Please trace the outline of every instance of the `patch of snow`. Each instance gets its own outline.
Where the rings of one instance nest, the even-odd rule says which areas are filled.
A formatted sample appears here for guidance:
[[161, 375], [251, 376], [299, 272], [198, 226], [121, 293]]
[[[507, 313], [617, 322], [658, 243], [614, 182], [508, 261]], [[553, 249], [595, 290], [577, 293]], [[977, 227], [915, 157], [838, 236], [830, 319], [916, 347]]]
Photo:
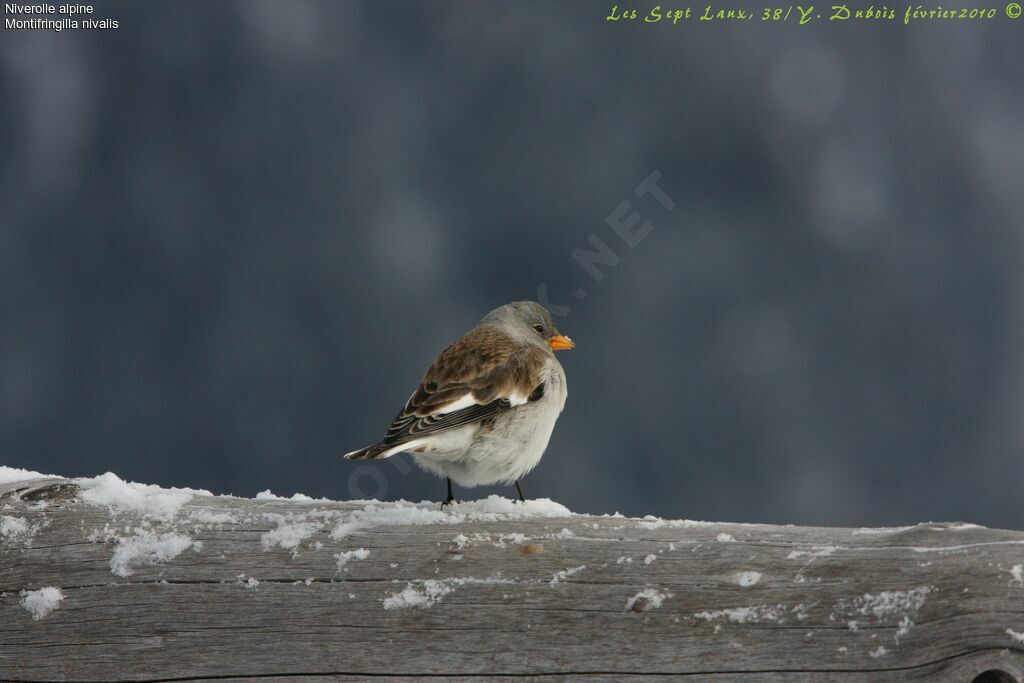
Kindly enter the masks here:
[[753, 571], [745, 571], [740, 576], [738, 582], [741, 587], [750, 587], [758, 583], [763, 576], [761, 572]]
[[256, 578], [252, 577], [246, 578], [244, 573], [237, 576], [239, 583], [245, 587], [251, 589], [255, 588], [261, 583]]
[[772, 605], [761, 605], [700, 612], [694, 616], [709, 621], [727, 619], [732, 622], [741, 624], [763, 622], [781, 622], [786, 611], [784, 604]]
[[646, 588], [627, 600], [625, 609], [628, 611], [647, 611], [651, 609], [656, 609], [661, 607], [665, 599], [669, 598], [673, 594], [661, 592], [653, 588]]
[[719, 542], [735, 542], [736, 539], [730, 534], [726, 533], [721, 533], [717, 535], [716, 540]]
[[352, 560], [365, 560], [371, 553], [363, 547], [358, 549], [349, 551], [346, 551], [333, 555], [336, 562], [337, 571], [342, 571], [345, 565]]
[[189, 519], [194, 522], [202, 524], [238, 524], [239, 522], [235, 516], [225, 512], [219, 513], [215, 513], [209, 510], [201, 509], [190, 512]]
[[[452, 512], [454, 516], [465, 515], [465, 519], [473, 521], [496, 521], [508, 519], [524, 519], [542, 517], [568, 517], [574, 515], [569, 509], [562, 505], [547, 498], [528, 500], [524, 502], [515, 501], [495, 495], [490, 495], [486, 499], [457, 504]], [[433, 506], [437, 503], [428, 501], [426, 505]]]
[[689, 520], [667, 520], [651, 515], [647, 515], [637, 524], [641, 528], [647, 529], [672, 528], [693, 528], [710, 526], [714, 523]]
[[581, 565], [579, 566], [562, 570], [554, 574], [552, 579], [548, 582], [550, 586], [554, 586], [568, 578], [583, 571], [586, 567], [586, 565]]
[[[482, 543], [487, 543], [497, 548], [505, 548], [509, 545], [522, 545], [532, 539], [528, 536], [518, 532], [502, 534], [496, 538], [487, 533], [475, 533], [468, 537], [461, 533], [452, 539], [452, 543], [459, 549], [463, 549], [467, 545], [471, 543], [477, 544]], [[554, 537], [551, 534], [547, 537]]]
[[[382, 602], [385, 610], [391, 610], [417, 608], [426, 609], [437, 603], [445, 596], [452, 592], [455, 586], [460, 586], [468, 584], [502, 584], [514, 582], [497, 576], [483, 579], [471, 578], [431, 579], [420, 582], [411, 582], [401, 591], [385, 597]], [[416, 588], [416, 583], [420, 583], [420, 588]], [[349, 595], [354, 598], [354, 593]]]
[[872, 614], [875, 618], [880, 620], [898, 613], [918, 610], [924, 604], [926, 597], [933, 589], [927, 586], [905, 591], [883, 591], [877, 594], [865, 594], [861, 597], [854, 600], [853, 607], [865, 615]]
[[[90, 533], [85, 536], [86, 540], [92, 543], [103, 542], [108, 542], [117, 537], [117, 529], [111, 528], [109, 523], [104, 523], [103, 529], [97, 528], [93, 529]], [[130, 528], [126, 528], [126, 532], [130, 533]]]
[[1012, 581], [1019, 584], [1024, 585], [1024, 564], [1015, 564], [1010, 570]]
[[887, 649], [883, 646], [879, 646], [874, 650], [869, 653], [871, 657], [876, 659], [884, 656], [888, 653]]
[[16, 517], [4, 515], [0, 517], [0, 538], [4, 538], [13, 541], [22, 541], [31, 537], [34, 533], [34, 529], [30, 526], [26, 520]]
[[634, 558], [625, 556], [620, 556], [616, 561], [617, 564], [631, 564]]
[[530, 540], [528, 536], [518, 532], [512, 532], [514, 533], [502, 534], [494, 544], [497, 547], [503, 548], [507, 544], [520, 545]]
[[7, 466], [0, 466], [0, 484], [4, 484], [39, 478], [55, 477], [55, 475], [49, 475], [29, 470], [9, 467]]
[[281, 518], [277, 527], [261, 535], [261, 544], [264, 550], [269, 550], [275, 546], [279, 546], [287, 550], [292, 550], [294, 558], [297, 554], [297, 549], [300, 543], [310, 537], [316, 532], [318, 527], [315, 523], [305, 521], [291, 522], [286, 518]]
[[423, 582], [421, 591], [416, 588], [411, 582], [400, 592], [394, 593], [383, 600], [383, 606], [385, 610], [420, 608], [428, 608], [452, 591], [452, 587], [442, 580], [429, 579]]
[[[269, 488], [256, 494], [256, 500], [292, 501], [293, 502], [317, 502], [317, 500], [307, 495], [300, 493], [296, 493], [289, 497], [283, 497], [275, 495]], [[322, 498], [318, 501], [325, 502], [330, 502], [326, 499]]]
[[1024, 545], [1024, 540], [1009, 540], [1005, 541], [998, 541], [982, 542], [952, 546], [930, 547], [909, 547], [911, 551], [919, 553], [950, 552], [964, 552], [981, 547], [1008, 545]]
[[653, 554], [648, 554], [644, 559], [644, 565], [648, 565], [654, 562], [657, 558], [657, 556]]
[[573, 513], [563, 506], [549, 499], [539, 499], [517, 502], [494, 495], [481, 500], [454, 504], [444, 511], [438, 510], [435, 502], [425, 501], [417, 504], [404, 501], [388, 503], [369, 501], [361, 508], [353, 510], [346, 517], [331, 533], [332, 539], [337, 540], [364, 529], [382, 526], [409, 525], [458, 524], [470, 521], [490, 522], [541, 517], [570, 517]]
[[458, 523], [451, 520], [454, 516], [443, 511], [401, 501], [396, 503], [371, 503], [360, 509], [353, 510], [346, 520], [337, 525], [331, 533], [331, 538], [337, 541], [363, 529], [384, 526]]
[[187, 536], [174, 533], [159, 534], [148, 530], [137, 530], [134, 536], [119, 538], [110, 562], [111, 571], [114, 575], [124, 577], [132, 575], [137, 567], [162, 563], [172, 560], [186, 550], [195, 546], [197, 550], [199, 545]]
[[793, 550], [786, 558], [792, 560], [807, 557], [809, 561], [822, 557], [832, 556], [838, 550], [848, 550], [843, 546], [813, 546], [808, 550]]
[[40, 620], [54, 610], [58, 608], [59, 604], [65, 597], [63, 593], [59, 588], [53, 587], [44, 587], [34, 591], [21, 591], [21, 606], [32, 614], [33, 620]]
[[[844, 546], [830, 546], [813, 546], [809, 549], [794, 550], [789, 553], [787, 558], [792, 560], [806, 558], [800, 570], [794, 578], [794, 583], [804, 583], [808, 581], [802, 572], [820, 558], [830, 556], [839, 550], [849, 550]], [[820, 582], [821, 578], [819, 577], [814, 579], [815, 582]]]
[[96, 505], [106, 506], [113, 511], [134, 513], [165, 520], [174, 517], [180, 509], [196, 495], [212, 495], [209, 491], [173, 488], [167, 489], [159, 486], [126, 482], [110, 472], [93, 478], [82, 478], [74, 480], [81, 488], [81, 498], [87, 502]]
[[1024, 644], [1024, 631], [1020, 632], [1016, 632], [1008, 628], [1007, 627], [1006, 632], [1013, 640], [1018, 642]]
[[801, 621], [808, 617], [809, 609], [817, 604], [817, 602], [812, 602], [808, 604], [801, 603], [796, 605], [792, 608], [793, 615], [795, 613], [796, 618]]
[[898, 646], [900, 639], [908, 634], [913, 623], [908, 616], [904, 615], [904, 616], [899, 623], [898, 629], [895, 635], [894, 640]]

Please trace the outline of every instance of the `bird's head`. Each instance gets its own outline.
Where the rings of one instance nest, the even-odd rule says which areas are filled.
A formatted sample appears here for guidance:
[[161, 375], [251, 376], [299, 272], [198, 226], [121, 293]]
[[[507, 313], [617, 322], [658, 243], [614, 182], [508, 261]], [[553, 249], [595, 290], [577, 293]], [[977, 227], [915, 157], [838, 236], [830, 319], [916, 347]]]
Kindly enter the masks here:
[[529, 343], [546, 346], [553, 350], [572, 349], [575, 345], [571, 339], [559, 332], [550, 312], [538, 303], [530, 301], [520, 301], [501, 306], [487, 315], [484, 320], [502, 324], [509, 333]]

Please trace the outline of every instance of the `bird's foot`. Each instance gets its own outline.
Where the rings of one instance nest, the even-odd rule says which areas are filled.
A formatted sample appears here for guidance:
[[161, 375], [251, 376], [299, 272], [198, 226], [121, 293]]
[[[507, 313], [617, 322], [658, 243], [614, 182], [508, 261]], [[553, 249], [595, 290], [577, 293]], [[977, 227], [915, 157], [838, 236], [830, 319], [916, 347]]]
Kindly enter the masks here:
[[452, 483], [450, 478], [446, 478], [447, 488], [447, 493], [446, 498], [442, 501], [441, 506], [442, 512], [446, 506], [455, 503], [459, 503], [459, 501], [454, 498], [452, 487]]

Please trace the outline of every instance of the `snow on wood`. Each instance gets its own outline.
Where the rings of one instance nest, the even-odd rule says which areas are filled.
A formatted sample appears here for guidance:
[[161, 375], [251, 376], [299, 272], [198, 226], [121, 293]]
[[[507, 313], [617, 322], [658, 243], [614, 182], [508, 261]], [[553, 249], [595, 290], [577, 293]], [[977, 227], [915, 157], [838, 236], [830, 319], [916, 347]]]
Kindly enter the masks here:
[[33, 619], [37, 620], [41, 619], [58, 607], [59, 603], [63, 600], [64, 596], [60, 589], [53, 587], [45, 587], [34, 591], [22, 591], [21, 605], [31, 614]]
[[144, 680], [275, 677], [305, 680], [427, 675], [450, 679], [508, 675], [608, 681], [685, 675], [716, 680], [972, 681], [986, 671], [1004, 672], [982, 680], [1024, 682], [1024, 533], [960, 524], [929, 524], [893, 529], [809, 528], [578, 515], [549, 500], [515, 503], [497, 496], [440, 509], [437, 503], [314, 500], [300, 494], [285, 498], [265, 492], [253, 500], [129, 483], [110, 473], [90, 479], [70, 480], [0, 467], [0, 680]]

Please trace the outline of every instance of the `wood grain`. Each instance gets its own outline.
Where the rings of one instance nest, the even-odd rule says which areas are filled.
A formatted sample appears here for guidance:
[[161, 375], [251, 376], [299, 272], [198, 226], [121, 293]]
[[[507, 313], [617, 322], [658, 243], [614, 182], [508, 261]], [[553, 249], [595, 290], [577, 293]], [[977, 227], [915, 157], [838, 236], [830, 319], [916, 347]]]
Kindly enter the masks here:
[[[660, 680], [674, 678], [705, 681], [972, 681], [983, 672], [997, 670], [1014, 683], [1024, 682], [1024, 582], [1014, 577], [1014, 566], [1024, 564], [1024, 533], [956, 524], [927, 524], [892, 530], [721, 524], [676, 525], [622, 517], [577, 516], [362, 528], [339, 540], [330, 531], [360, 507], [359, 503], [273, 501], [197, 496], [169, 520], [147, 520], [76, 499], [73, 482], [50, 479], [0, 486], [0, 516], [16, 519], [18, 532], [0, 536], [0, 679], [17, 681], [344, 680], [429, 678], [480, 680], [497, 676], [581, 681]], [[115, 575], [111, 563], [120, 541], [139, 535], [185, 535], [193, 545], [166, 562], [130, 567], [130, 576]], [[58, 608], [36, 621], [22, 605], [22, 591], [58, 586], [66, 596]], [[294, 550], [265, 542], [268, 532], [288, 523], [309, 523], [309, 534]], [[428, 606], [385, 609], [401, 592], [437, 598]], [[370, 554], [339, 566], [335, 555], [362, 548]]]

